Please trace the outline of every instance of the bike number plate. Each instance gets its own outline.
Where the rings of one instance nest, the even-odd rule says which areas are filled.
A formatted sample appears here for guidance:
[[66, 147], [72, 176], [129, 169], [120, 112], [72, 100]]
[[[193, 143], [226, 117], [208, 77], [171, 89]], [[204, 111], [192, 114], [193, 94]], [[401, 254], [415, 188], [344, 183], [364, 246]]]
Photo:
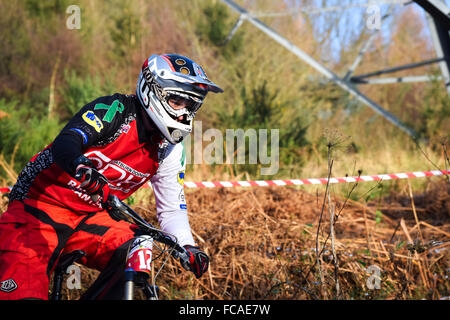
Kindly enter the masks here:
[[141, 236], [135, 240], [129, 253], [127, 261], [126, 269], [131, 269], [137, 272], [144, 272], [150, 274], [151, 268], [152, 255], [153, 239], [150, 237], [143, 237]]

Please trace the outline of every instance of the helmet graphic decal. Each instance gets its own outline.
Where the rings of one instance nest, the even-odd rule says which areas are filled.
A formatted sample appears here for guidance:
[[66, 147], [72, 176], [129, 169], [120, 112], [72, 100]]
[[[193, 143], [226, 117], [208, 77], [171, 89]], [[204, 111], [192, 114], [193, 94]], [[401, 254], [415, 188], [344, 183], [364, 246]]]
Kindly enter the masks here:
[[186, 64], [186, 61], [183, 59], [176, 59], [175, 62], [176, 64], [181, 66]]
[[180, 70], [180, 72], [186, 75], [190, 74], [190, 70], [189, 69], [185, 67], [181, 67]]

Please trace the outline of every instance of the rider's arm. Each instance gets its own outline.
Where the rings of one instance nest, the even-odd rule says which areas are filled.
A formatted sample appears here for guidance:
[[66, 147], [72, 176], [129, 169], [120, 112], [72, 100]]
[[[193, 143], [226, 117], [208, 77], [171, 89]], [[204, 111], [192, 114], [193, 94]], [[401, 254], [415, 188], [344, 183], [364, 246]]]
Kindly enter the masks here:
[[120, 117], [116, 116], [112, 120], [108, 121], [104, 120], [106, 113], [110, 110], [106, 107], [113, 105], [114, 102], [119, 99], [119, 95], [113, 95], [99, 98], [87, 104], [75, 115], [61, 131], [52, 144], [52, 152], [55, 162], [66, 172], [73, 176], [75, 172], [74, 161], [83, 154], [83, 150], [114, 134], [120, 128], [121, 124]]
[[166, 153], [167, 157], [160, 164], [158, 171], [151, 179], [152, 186], [155, 196], [157, 214], [161, 229], [176, 236], [181, 246], [188, 245], [196, 245], [192, 235], [187, 212], [187, 207], [184, 194], [184, 177], [185, 165], [183, 157], [183, 145], [180, 143], [175, 145], [169, 145], [169, 149]]

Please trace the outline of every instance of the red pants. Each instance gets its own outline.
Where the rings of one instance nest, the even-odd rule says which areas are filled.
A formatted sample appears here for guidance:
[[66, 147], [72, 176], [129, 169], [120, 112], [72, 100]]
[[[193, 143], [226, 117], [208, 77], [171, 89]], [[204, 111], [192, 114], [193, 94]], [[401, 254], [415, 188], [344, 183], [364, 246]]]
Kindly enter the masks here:
[[94, 214], [84, 214], [76, 213], [67, 209], [28, 199], [23, 202], [17, 201], [11, 202], [7, 210], [0, 218], [0, 300], [31, 298], [48, 299], [49, 279], [61, 254], [70, 252], [77, 249], [83, 250], [87, 255], [78, 262], [101, 271], [105, 268], [114, 252], [119, 246], [134, 237], [132, 225], [124, 221], [118, 222], [112, 219], [105, 210]]

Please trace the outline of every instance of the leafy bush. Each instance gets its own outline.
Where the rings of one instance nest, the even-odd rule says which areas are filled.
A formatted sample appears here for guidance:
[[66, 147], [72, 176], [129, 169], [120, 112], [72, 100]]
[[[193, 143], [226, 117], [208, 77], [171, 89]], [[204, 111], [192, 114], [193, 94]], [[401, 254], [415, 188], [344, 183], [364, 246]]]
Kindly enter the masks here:
[[77, 72], [73, 71], [64, 70], [64, 78], [66, 85], [60, 89], [60, 93], [63, 99], [62, 107], [64, 112], [68, 112], [68, 117], [70, 118], [82, 108], [86, 104], [99, 97], [112, 94], [114, 90], [114, 86], [111, 80], [107, 80], [103, 83], [98, 75], [93, 77], [87, 77], [83, 78], [75, 73]]
[[[219, 125], [226, 128], [254, 129], [257, 131], [260, 129], [279, 129], [279, 157], [280, 163], [289, 166], [295, 164], [296, 167], [300, 168], [302, 164], [301, 149], [309, 144], [306, 138], [307, 126], [304, 116], [295, 105], [293, 101], [280, 101], [277, 92], [272, 92], [268, 89], [266, 80], [249, 91], [244, 86], [241, 91], [241, 101], [242, 105], [233, 109], [231, 113], [226, 111], [218, 111]], [[255, 166], [245, 166], [245, 169], [253, 174], [257, 174]], [[268, 136], [267, 145], [271, 146], [271, 139], [270, 134]], [[270, 150], [268, 150], [268, 156], [270, 156]]]
[[32, 54], [30, 46], [30, 37], [27, 31], [26, 25], [24, 23], [24, 9], [17, 5], [12, 1], [0, 1], [0, 31], [0, 41], [1, 45], [0, 56], [0, 95], [4, 97], [13, 97], [25, 89], [28, 80], [23, 71], [24, 68], [23, 63], [29, 59]]
[[229, 22], [229, 12], [225, 6], [217, 1], [204, 6], [203, 11], [203, 17], [197, 22], [196, 31], [200, 38], [219, 48], [222, 54], [226, 57], [230, 57], [234, 54], [238, 53], [241, 49], [243, 44], [243, 39], [240, 33], [236, 33], [229, 42], [225, 44], [227, 36], [232, 29], [234, 24], [233, 22]]
[[0, 154], [3, 154], [7, 162], [14, 162], [14, 167], [16, 171], [20, 171], [27, 162], [32, 157], [44, 147], [52, 142], [64, 125], [66, 121], [82, 108], [85, 104], [101, 96], [112, 94], [113, 85], [110, 81], [102, 82], [99, 76], [82, 78], [73, 71], [64, 70], [64, 78], [66, 85], [60, 88], [60, 92], [63, 102], [59, 105], [63, 108], [61, 111], [63, 117], [48, 118], [45, 109], [45, 100], [48, 96], [48, 89], [33, 94], [30, 100], [23, 102], [12, 100], [8, 102], [4, 99], [0, 100], [0, 111], [3, 111], [5, 115], [0, 118]]
[[14, 168], [18, 173], [28, 161], [45, 146], [52, 142], [62, 127], [57, 118], [49, 119], [46, 117], [39, 117], [35, 115], [30, 115], [30, 111], [31, 107], [22, 105], [20, 107], [17, 101], [6, 102], [3, 98], [0, 102], [0, 109], [8, 115], [0, 118], [0, 154], [3, 154], [7, 162], [14, 162]]
[[[436, 137], [440, 140], [445, 139], [449, 140], [450, 124], [450, 98], [446, 91], [442, 89], [442, 83], [434, 80], [427, 89], [425, 95], [422, 108], [420, 108], [419, 125], [419, 135], [427, 139]], [[440, 141], [432, 142], [432, 147], [436, 149], [440, 149]], [[436, 146], [436, 142], [438, 142]]]
[[130, 50], [136, 47], [141, 37], [141, 23], [138, 16], [132, 11], [132, 4], [129, 2], [123, 2], [121, 1], [116, 4], [118, 13], [112, 18], [113, 22], [113, 25], [110, 29], [111, 38], [114, 43], [115, 47], [114, 53], [118, 55], [119, 57], [127, 59], [129, 55]]
[[35, 16], [39, 17], [43, 19], [47, 19], [53, 15], [58, 15], [64, 14], [66, 9], [71, 3], [67, 0], [55, 0], [51, 1], [31, 0], [25, 0], [25, 6], [30, 16]]

